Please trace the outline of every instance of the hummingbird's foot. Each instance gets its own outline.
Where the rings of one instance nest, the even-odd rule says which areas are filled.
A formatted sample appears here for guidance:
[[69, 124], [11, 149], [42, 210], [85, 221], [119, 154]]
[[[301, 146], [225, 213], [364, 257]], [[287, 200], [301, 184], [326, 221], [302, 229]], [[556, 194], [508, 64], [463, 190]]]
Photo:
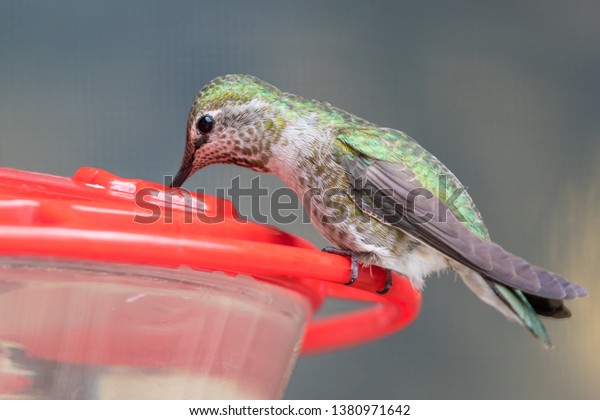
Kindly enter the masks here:
[[376, 292], [379, 294], [385, 294], [391, 289], [392, 285], [392, 273], [391, 269], [386, 269], [386, 281], [385, 285], [383, 289], [379, 291]]
[[351, 250], [344, 249], [340, 249], [330, 246], [329, 246], [322, 249], [322, 253], [323, 252], [349, 257], [351, 258], [351, 271], [350, 280], [344, 284], [348, 286], [353, 285], [358, 277], [359, 272], [358, 257], [358, 253]]

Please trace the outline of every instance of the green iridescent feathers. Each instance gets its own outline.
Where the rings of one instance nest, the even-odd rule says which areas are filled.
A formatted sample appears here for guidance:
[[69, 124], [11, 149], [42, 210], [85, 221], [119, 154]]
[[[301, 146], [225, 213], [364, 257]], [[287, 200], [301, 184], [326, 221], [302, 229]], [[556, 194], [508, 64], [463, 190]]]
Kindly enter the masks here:
[[355, 152], [370, 158], [403, 164], [413, 172], [423, 187], [434, 193], [452, 212], [463, 223], [473, 232], [483, 238], [488, 238], [488, 233], [478, 210], [460, 182], [444, 165], [409, 136], [396, 130], [379, 128], [369, 128], [361, 129], [347, 128], [340, 131], [337, 137], [343, 144], [351, 147]]
[[200, 112], [204, 109], [218, 109], [226, 104], [245, 103], [255, 99], [259, 99], [269, 103], [273, 103], [280, 97], [281, 93], [277, 88], [252, 76], [246, 75], [226, 75], [213, 80], [199, 92], [193, 105], [191, 111], [196, 114]]

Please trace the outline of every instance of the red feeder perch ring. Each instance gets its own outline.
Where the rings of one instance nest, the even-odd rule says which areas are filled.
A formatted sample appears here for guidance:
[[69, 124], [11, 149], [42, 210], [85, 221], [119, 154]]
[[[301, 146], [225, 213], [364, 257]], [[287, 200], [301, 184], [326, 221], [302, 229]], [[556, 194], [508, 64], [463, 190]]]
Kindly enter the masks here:
[[196, 270], [243, 274], [296, 291], [309, 299], [314, 313], [326, 298], [340, 298], [372, 303], [364, 309], [309, 321], [302, 348], [305, 353], [336, 349], [383, 337], [404, 327], [416, 318], [420, 305], [420, 294], [414, 290], [407, 279], [395, 275], [392, 289], [385, 295], [376, 294], [385, 284], [385, 271], [376, 267], [363, 269], [353, 287], [344, 286], [351, 272], [348, 258], [320, 252], [306, 241], [268, 226], [239, 220], [230, 202], [207, 195], [196, 195], [180, 189], [170, 190], [151, 182], [120, 178], [100, 169], [82, 168], [71, 178], [0, 168], [0, 256], [47, 257], [168, 267], [188, 266]]

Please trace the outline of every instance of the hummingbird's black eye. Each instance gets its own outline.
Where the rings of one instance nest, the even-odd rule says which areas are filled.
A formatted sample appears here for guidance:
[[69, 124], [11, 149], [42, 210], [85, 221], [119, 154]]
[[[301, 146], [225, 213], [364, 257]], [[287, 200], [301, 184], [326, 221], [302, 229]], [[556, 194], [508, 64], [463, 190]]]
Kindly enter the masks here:
[[207, 114], [206, 114], [202, 116], [197, 120], [196, 125], [197, 130], [203, 133], [207, 133], [211, 131], [213, 127], [214, 123], [214, 119], [211, 115]]

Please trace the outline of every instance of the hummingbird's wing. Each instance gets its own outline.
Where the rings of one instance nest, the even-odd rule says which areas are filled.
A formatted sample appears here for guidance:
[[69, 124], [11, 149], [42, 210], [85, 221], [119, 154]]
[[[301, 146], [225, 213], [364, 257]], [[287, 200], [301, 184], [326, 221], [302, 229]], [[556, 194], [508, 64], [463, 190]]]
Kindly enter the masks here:
[[[371, 137], [368, 143], [356, 141], [356, 129], [340, 130], [337, 137], [341, 142], [341, 162], [351, 179], [353, 199], [362, 210], [384, 222], [398, 228], [457, 262], [478, 272], [485, 278], [523, 291], [530, 294], [551, 299], [571, 299], [587, 295], [584, 289], [555, 274], [530, 264], [521, 258], [510, 253], [480, 234], [467, 223], [461, 221], [451, 209], [468, 204], [470, 200], [460, 202], [460, 197], [449, 196], [447, 192], [442, 192], [443, 200], [424, 182], [419, 179], [425, 177], [432, 179], [436, 176], [435, 169], [428, 168], [421, 171], [421, 176], [407, 164], [413, 157], [407, 159], [400, 147], [411, 142], [410, 147], [422, 154], [421, 158], [412, 163], [425, 163], [438, 165], [438, 174], [447, 174], [446, 189], [459, 190], [460, 184], [443, 165], [403, 133], [384, 130], [381, 137], [374, 136], [378, 130], [370, 129], [362, 131], [359, 135]], [[396, 133], [407, 137], [396, 144], [385, 139]], [[474, 221], [480, 215], [475, 211]], [[463, 213], [470, 214], [467, 208]]]

